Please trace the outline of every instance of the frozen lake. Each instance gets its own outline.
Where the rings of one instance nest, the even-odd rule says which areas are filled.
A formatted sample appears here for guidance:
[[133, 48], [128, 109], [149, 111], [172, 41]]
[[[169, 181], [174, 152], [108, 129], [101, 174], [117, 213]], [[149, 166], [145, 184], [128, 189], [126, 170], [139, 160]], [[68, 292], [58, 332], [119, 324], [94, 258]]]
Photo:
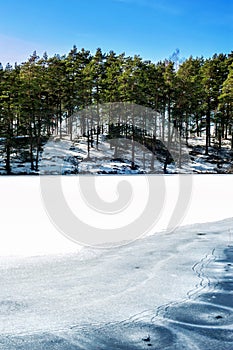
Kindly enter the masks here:
[[[0, 246], [0, 256], [32, 256], [48, 254], [59, 254], [75, 252], [81, 248], [63, 236], [51, 222], [43, 206], [40, 188], [40, 181], [39, 177], [22, 176], [14, 177], [1, 177], [0, 182], [1, 204], [0, 203], [1, 221]], [[184, 212], [181, 220], [180, 225], [184, 225], [222, 220], [233, 216], [232, 200], [233, 196], [232, 175], [196, 175], [192, 177], [193, 185], [189, 205]], [[177, 201], [179, 190], [179, 177], [174, 175], [172, 176], [164, 176], [166, 195], [164, 205], [159, 218], [153, 227], [151, 228], [150, 233], [159, 232], [166, 229], [175, 207]], [[125, 179], [131, 181], [136, 178], [134, 186], [137, 190], [137, 196], [135, 196], [132, 205], [132, 209], [128, 216], [130, 220], [134, 219], [135, 212], [143, 205], [142, 200], [145, 191], [144, 187], [143, 176], [129, 177], [108, 176], [98, 178], [103, 180], [103, 184], [100, 188], [100, 194], [105, 200], [110, 201], [114, 199], [115, 189], [111, 189], [113, 179]], [[95, 212], [85, 211], [85, 205], [81, 201], [80, 194], [77, 189], [77, 181], [75, 177], [62, 177], [64, 191], [66, 200], [75, 213], [75, 209], [78, 204], [81, 210], [74, 214], [79, 215], [82, 210], [83, 220], [90, 221], [95, 215], [97, 227], [103, 224], [103, 219], [101, 215], [97, 216]], [[122, 217], [117, 221], [123, 221]], [[110, 227], [114, 223], [110, 221]], [[111, 221], [114, 216], [110, 216]], [[53, 202], [56, 203], [56, 197]]]
[[232, 292], [233, 246], [230, 246], [230, 234], [229, 230], [232, 226], [232, 218], [221, 222], [185, 227], [169, 234], [162, 233], [147, 237], [125, 246], [104, 250], [86, 248], [77, 254], [68, 254], [61, 256], [47, 256], [10, 259], [6, 257], [2, 259], [0, 273], [1, 284], [0, 295], [0, 349], [5, 350], [22, 349], [26, 350], [53, 349], [144, 349], [150, 346], [155, 349], [217, 349], [231, 350], [233, 345], [233, 303]]
[[[183, 218], [181, 227], [170, 233], [164, 231], [176, 202], [178, 190], [175, 177], [166, 177], [167, 199], [161, 216], [149, 236], [137, 240], [126, 245], [109, 249], [83, 248], [67, 239], [57, 231], [46, 214], [41, 201], [39, 181], [37, 177], [1, 177], [1, 239], [0, 278], [1, 282], [0, 295], [0, 350], [42, 350], [46, 349], [71, 350], [88, 349], [117, 350], [133, 349], [203, 350], [220, 349], [231, 350], [233, 346], [233, 286], [232, 179], [231, 175], [223, 176], [198, 175], [193, 178], [193, 192], [190, 204]], [[75, 179], [65, 178], [64, 189], [72, 206], [71, 192]], [[108, 194], [103, 191], [102, 195], [107, 198]]]

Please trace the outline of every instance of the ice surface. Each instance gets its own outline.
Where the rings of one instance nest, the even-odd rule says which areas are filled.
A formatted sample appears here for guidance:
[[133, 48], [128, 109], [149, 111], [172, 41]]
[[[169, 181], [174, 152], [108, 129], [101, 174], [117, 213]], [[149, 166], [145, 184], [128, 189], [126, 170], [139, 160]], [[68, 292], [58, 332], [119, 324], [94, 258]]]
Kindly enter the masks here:
[[10, 259], [6, 257], [1, 259], [0, 272], [1, 287], [0, 292], [0, 349], [5, 350], [21, 349], [26, 350], [58, 349], [62, 350], [85, 349], [91, 350], [102, 349], [161, 349], [177, 350], [216, 349], [229, 350], [233, 348], [233, 310], [232, 297], [233, 247], [230, 233], [233, 218], [223, 221], [182, 227], [171, 233], [158, 233], [122, 247], [100, 250], [85, 248], [78, 252], [71, 254]]
[[[165, 229], [175, 204], [179, 190], [176, 176], [164, 176], [167, 194], [164, 210], [160, 219], [149, 236], [145, 237], [125, 246], [109, 249], [81, 248], [61, 235], [48, 219], [42, 204], [38, 177], [3, 177], [0, 182], [1, 202], [0, 267], [0, 350], [71, 350], [78, 349], [97, 350], [152, 349], [185, 350], [208, 349], [232, 350], [233, 346], [233, 266], [232, 201], [233, 189], [231, 176], [199, 175], [193, 177], [193, 191], [190, 204], [183, 218], [182, 225], [193, 224], [181, 227], [173, 233], [158, 232]], [[64, 190], [68, 193], [73, 193], [75, 178], [65, 178]], [[231, 218], [223, 221], [213, 222], [227, 217]], [[136, 199], [136, 205], [140, 205], [140, 199]], [[195, 224], [198, 222], [209, 222], [205, 224]]]

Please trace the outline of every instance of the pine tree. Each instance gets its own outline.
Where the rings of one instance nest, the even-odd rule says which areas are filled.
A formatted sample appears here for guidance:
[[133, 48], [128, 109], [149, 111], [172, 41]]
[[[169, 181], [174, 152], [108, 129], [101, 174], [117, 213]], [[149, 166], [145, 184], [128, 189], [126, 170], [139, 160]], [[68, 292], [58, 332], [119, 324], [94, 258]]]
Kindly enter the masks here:
[[5, 152], [6, 156], [5, 161], [7, 174], [11, 174], [11, 153], [13, 145], [13, 138], [17, 133], [15, 123], [14, 123], [17, 112], [18, 102], [18, 94], [17, 87], [19, 82], [18, 77], [19, 70], [17, 68], [13, 69], [13, 67], [9, 64], [7, 64], [5, 70], [1, 70], [0, 94], [0, 118], [1, 136], [5, 138]]
[[229, 72], [226, 80], [224, 81], [221, 94], [219, 97], [219, 109], [221, 113], [221, 115], [227, 122], [230, 126], [231, 136], [231, 149], [233, 149], [233, 61], [231, 65], [229, 68]]
[[180, 130], [184, 129], [184, 134], [186, 141], [187, 146], [188, 144], [189, 132], [196, 132], [198, 137], [200, 136], [201, 122], [202, 115], [201, 108], [203, 97], [201, 82], [200, 69], [202, 63], [202, 59], [201, 59], [191, 57], [183, 62], [180, 66], [176, 76], [176, 97], [173, 110], [173, 115], [174, 121], [176, 125]]

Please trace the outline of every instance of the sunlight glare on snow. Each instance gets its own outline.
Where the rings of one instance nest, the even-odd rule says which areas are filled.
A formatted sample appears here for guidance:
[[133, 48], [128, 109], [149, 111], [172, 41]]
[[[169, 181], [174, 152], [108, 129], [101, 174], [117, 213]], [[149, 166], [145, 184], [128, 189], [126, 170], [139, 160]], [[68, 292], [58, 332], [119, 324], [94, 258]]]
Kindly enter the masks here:
[[[2, 177], [0, 182], [1, 204], [0, 210], [1, 214], [0, 255], [5, 256], [13, 255], [33, 256], [41, 254], [60, 254], [78, 251], [80, 247], [61, 235], [50, 221], [43, 207], [40, 193], [39, 178], [26, 176], [27, 177]], [[233, 192], [232, 179], [232, 175], [197, 175], [193, 177], [193, 191], [190, 205], [183, 218], [182, 225], [215, 221], [226, 218], [233, 217], [232, 202]], [[178, 185], [177, 176], [165, 176], [166, 190], [166, 196], [165, 207], [159, 220], [150, 232], [151, 233], [165, 230], [175, 206], [179, 190]], [[106, 191], [102, 190], [101, 194], [105, 199], [114, 200], [114, 194], [108, 195], [108, 186], [106, 186]], [[66, 178], [66, 184], [68, 191], [72, 189], [74, 178]], [[141, 200], [139, 195], [136, 199], [135, 206], [141, 206]], [[70, 199], [72, 202], [72, 195]]]

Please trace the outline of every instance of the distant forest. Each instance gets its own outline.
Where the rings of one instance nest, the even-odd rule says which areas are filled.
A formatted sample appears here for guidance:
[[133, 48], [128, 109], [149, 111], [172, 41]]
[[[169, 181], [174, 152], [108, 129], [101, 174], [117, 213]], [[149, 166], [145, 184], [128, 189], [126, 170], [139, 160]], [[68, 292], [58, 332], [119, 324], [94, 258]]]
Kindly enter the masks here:
[[12, 66], [8, 64], [4, 68], [0, 63], [0, 142], [4, 147], [4, 157], [7, 175], [11, 173], [11, 158], [12, 150], [20, 146], [20, 137], [26, 141], [31, 162], [31, 169], [38, 169], [39, 154], [43, 140], [54, 134], [61, 135], [61, 126], [63, 121], [90, 105], [97, 106], [105, 103], [122, 102], [131, 102], [151, 109], [163, 117], [163, 122], [176, 127], [188, 144], [190, 136], [205, 137], [205, 154], [209, 153], [209, 148], [214, 144], [221, 150], [224, 138], [231, 142], [231, 149], [233, 149], [233, 51], [228, 54], [216, 54], [211, 58], [196, 57], [180, 60], [178, 50], [168, 59], [156, 63], [143, 59], [137, 55], [131, 57], [113, 52], [103, 53], [99, 47], [94, 54], [84, 49], [78, 50], [75, 45], [67, 55], [48, 57], [47, 52], [40, 58], [35, 51], [26, 62]]

